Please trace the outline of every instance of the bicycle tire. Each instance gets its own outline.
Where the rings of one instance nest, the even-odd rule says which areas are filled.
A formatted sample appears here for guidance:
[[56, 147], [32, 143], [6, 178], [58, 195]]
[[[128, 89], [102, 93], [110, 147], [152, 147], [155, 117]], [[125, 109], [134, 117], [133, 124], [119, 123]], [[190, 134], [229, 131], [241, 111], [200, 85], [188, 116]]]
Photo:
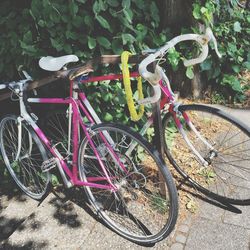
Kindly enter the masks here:
[[18, 138], [17, 117], [13, 115], [8, 115], [3, 117], [0, 123], [0, 150], [2, 154], [4, 162], [10, 174], [16, 183], [22, 191], [32, 198], [38, 200], [42, 199], [47, 193], [49, 189], [50, 177], [49, 172], [43, 173], [40, 167], [44, 161], [48, 159], [46, 151], [43, 145], [38, 137], [31, 127], [23, 121], [22, 124], [22, 142], [20, 155], [17, 161], [15, 159], [17, 152], [18, 142]]
[[[110, 123], [95, 125], [90, 129], [90, 133], [97, 149], [105, 161], [107, 170], [110, 176], [113, 176], [114, 183], [119, 190], [115, 192], [111, 192], [103, 189], [98, 189], [90, 187], [85, 187], [85, 190], [92, 206], [100, 217], [106, 224], [110, 228], [120, 235], [131, 241], [142, 244], [153, 244], [167, 237], [173, 229], [176, 223], [178, 212], [178, 197], [176, 188], [171, 174], [157, 151], [137, 133], [124, 126]], [[87, 178], [91, 176], [103, 176], [103, 172], [100, 169], [93, 156], [92, 150], [89, 146], [88, 140], [85, 138], [81, 144], [79, 152], [79, 173], [80, 177], [83, 181], [87, 181]], [[121, 171], [114, 162], [111, 155], [105, 147], [100, 135], [107, 132], [114, 141], [113, 148], [129, 172], [129, 175], [124, 175], [124, 171]], [[136, 149], [140, 148], [144, 150], [144, 158], [148, 152], [145, 162], [136, 158], [139, 153], [134, 151], [129, 156], [125, 156], [126, 144], [133, 141], [137, 143]], [[164, 196], [159, 194], [160, 187], [157, 183], [160, 171], [162, 183], [166, 189]], [[134, 171], [135, 167], [130, 164], [136, 164], [137, 168], [137, 172]], [[151, 171], [151, 177], [145, 175]], [[105, 179], [103, 182], [108, 183]], [[144, 213], [145, 219], [143, 217]]]
[[171, 113], [167, 113], [163, 120], [163, 126], [165, 137], [165, 152], [169, 160], [175, 168], [185, 179], [189, 180], [193, 187], [206, 194], [216, 199], [219, 199], [233, 204], [244, 205], [250, 204], [250, 193], [245, 191], [250, 189], [250, 166], [249, 162], [250, 156], [250, 131], [248, 127], [233, 117], [219, 109], [204, 105], [180, 105], [178, 108], [181, 114], [186, 113], [191, 121], [199, 132], [214, 148], [214, 150], [210, 150], [205, 146], [185, 123], [182, 117], [181, 122], [184, 128], [186, 134], [194, 146], [207, 161], [210, 166], [204, 167], [194, 154], [181, 135], [173, 121], [174, 119]]

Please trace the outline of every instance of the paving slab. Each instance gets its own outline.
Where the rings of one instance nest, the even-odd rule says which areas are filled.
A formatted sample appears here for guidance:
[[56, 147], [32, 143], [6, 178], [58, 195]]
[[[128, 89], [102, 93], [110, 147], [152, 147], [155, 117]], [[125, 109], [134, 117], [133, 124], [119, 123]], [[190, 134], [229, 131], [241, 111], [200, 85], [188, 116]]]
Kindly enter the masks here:
[[69, 201], [64, 201], [57, 197], [51, 193], [29, 218], [28, 217], [18, 230], [14, 232], [8, 240], [7, 245], [16, 247], [17, 246], [31, 246], [32, 249], [53, 249], [57, 248], [62, 249], [78, 249], [80, 245], [84, 242], [97, 222], [82, 208]]
[[219, 207], [214, 204], [211, 204], [207, 202], [203, 201], [201, 203], [200, 201], [199, 216], [201, 217], [210, 220], [216, 221], [218, 222], [222, 222], [224, 217], [225, 209], [223, 207]]
[[203, 218], [197, 217], [193, 223], [191, 228], [189, 234], [185, 248], [187, 250], [191, 249], [194, 250], [212, 250], [210, 249], [217, 250], [234, 250], [238, 249], [245, 250], [249, 250], [249, 243], [247, 240], [249, 237], [249, 232], [245, 228], [233, 225], [225, 224], [216, 222]]
[[[68, 200], [64, 200], [55, 196], [54, 194], [50, 194], [31, 216], [28, 217], [22, 224], [10, 237], [4, 247], [11, 248], [15, 248], [20, 247], [26, 249], [95, 249], [99, 248], [104, 249], [148, 249], [148, 247], [141, 246], [127, 240], [118, 235], [95, 219], [87, 212], [83, 208]], [[153, 246], [152, 249], [169, 249], [171, 236], [168, 238]]]
[[238, 206], [236, 207], [242, 211], [242, 214], [238, 214], [232, 213], [228, 211], [226, 211], [224, 217], [223, 221], [225, 224], [229, 224], [236, 225], [242, 227], [243, 227], [250, 230], [250, 206]]
[[[103, 225], [100, 223], [98, 223], [85, 241], [81, 246], [80, 248], [83, 249], [94, 249], [111, 250], [109, 249], [122, 250], [127, 249], [140, 250], [149, 249], [149, 247], [144, 247], [129, 241], [121, 237], [115, 233], [108, 229]], [[162, 250], [164, 249], [168, 250], [170, 246], [170, 242], [166, 239], [158, 243], [153, 246], [150, 246], [150, 249]]]
[[24, 195], [19, 195], [21, 196], [14, 197], [10, 200], [9, 201], [7, 197], [3, 198], [5, 199], [5, 205], [8, 200], [8, 205], [2, 211], [0, 215], [0, 241], [5, 239], [11, 235], [22, 222], [35, 210], [38, 205], [38, 202]]

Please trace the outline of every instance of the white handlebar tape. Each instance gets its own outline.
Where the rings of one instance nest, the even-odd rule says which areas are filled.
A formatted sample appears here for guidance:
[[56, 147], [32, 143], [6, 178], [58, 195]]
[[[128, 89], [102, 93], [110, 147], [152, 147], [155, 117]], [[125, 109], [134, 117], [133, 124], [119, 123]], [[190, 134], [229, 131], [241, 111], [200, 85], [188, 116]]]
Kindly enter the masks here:
[[144, 105], [148, 104], [155, 103], [161, 98], [161, 89], [159, 84], [157, 85], [152, 85], [154, 93], [152, 97], [148, 97], [144, 99], [140, 100], [138, 100], [138, 104], [140, 105]]
[[8, 86], [5, 84], [0, 84], [0, 90], [3, 89], [4, 89]]
[[215, 50], [219, 58], [221, 57], [221, 54], [219, 53], [216, 39], [213, 34], [212, 29], [208, 28], [207, 27], [206, 32], [204, 35], [194, 34], [186, 34], [178, 36], [174, 38], [168, 42], [162, 47], [153, 54], [151, 54], [142, 61], [139, 66], [139, 72], [143, 78], [150, 82], [150, 83], [154, 85], [159, 83], [159, 78], [161, 75], [160, 70], [161, 72], [160, 67], [156, 69], [155, 73], [150, 73], [152, 72], [147, 71], [147, 66], [151, 63], [155, 61], [158, 57], [162, 57], [170, 48], [172, 48], [178, 43], [185, 41], [195, 41], [199, 43], [202, 49], [201, 53], [198, 58], [193, 59], [189, 60], [184, 60], [184, 64], [186, 67], [201, 63], [202, 62], [207, 58], [208, 54], [208, 42], [211, 40], [214, 44]]
[[194, 59], [186, 60], [184, 60], [184, 66], [186, 66], [186, 67], [201, 63], [207, 58], [209, 49], [208, 46], [209, 45], [202, 45], [202, 51], [199, 57]]

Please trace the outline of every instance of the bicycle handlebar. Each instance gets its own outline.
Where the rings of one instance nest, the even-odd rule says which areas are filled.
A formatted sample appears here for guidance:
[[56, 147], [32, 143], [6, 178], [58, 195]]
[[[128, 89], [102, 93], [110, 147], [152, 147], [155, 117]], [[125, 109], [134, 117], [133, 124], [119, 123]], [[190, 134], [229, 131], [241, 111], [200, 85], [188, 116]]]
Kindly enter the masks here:
[[150, 52], [154, 51], [154, 53], [146, 57], [139, 65], [139, 72], [142, 77], [153, 85], [158, 85], [158, 84], [161, 79], [161, 67], [157, 65], [154, 73], [152, 73], [147, 70], [147, 66], [157, 60], [157, 58], [162, 57], [166, 54], [169, 49], [172, 48], [178, 43], [185, 41], [195, 41], [199, 43], [202, 49], [202, 51], [198, 58], [188, 60], [184, 60], [184, 64], [186, 67], [201, 63], [202, 62], [207, 58], [208, 52], [209, 51], [208, 46], [208, 42], [211, 41], [214, 43], [215, 50], [219, 58], [221, 58], [221, 54], [219, 53], [216, 39], [213, 34], [212, 30], [210, 28], [206, 28], [206, 33], [202, 35], [194, 34], [187, 34], [178, 36], [174, 38], [168, 42], [162, 47], [157, 50], [149, 50]]
[[14, 87], [16, 84], [16, 82], [14, 81], [6, 83], [4, 83], [0, 84], [0, 90], [5, 89], [10, 87]]
[[148, 97], [137, 101], [138, 104], [140, 105], [144, 105], [157, 102], [161, 97], [161, 89], [160, 85], [154, 85], [152, 86], [153, 88], [153, 95], [152, 97]]

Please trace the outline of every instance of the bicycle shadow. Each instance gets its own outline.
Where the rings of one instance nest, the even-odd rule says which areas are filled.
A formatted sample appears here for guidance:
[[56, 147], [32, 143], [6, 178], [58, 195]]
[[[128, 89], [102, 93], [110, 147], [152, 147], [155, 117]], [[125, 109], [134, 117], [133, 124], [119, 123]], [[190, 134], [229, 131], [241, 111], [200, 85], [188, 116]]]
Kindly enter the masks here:
[[[5, 211], [12, 202], [19, 204], [27, 201], [28, 197], [18, 188], [16, 184], [10, 176], [5, 170], [3, 166], [0, 163], [0, 233], [0, 249], [44, 249], [48, 246], [47, 242], [39, 242], [30, 240], [21, 244], [17, 244], [9, 242], [9, 237], [17, 230], [22, 231], [26, 228], [22, 224], [25, 220], [23, 217], [22, 219], [14, 216], [8, 216]], [[41, 226], [39, 222], [30, 224], [32, 229], [36, 229]]]
[[186, 179], [181, 177], [179, 178], [178, 179], [179, 184], [177, 187], [178, 190], [181, 190], [204, 202], [208, 203], [219, 208], [238, 214], [242, 214], [242, 210], [241, 210], [235, 206], [228, 202], [222, 199], [216, 198], [208, 195], [199, 190]]
[[[92, 207], [84, 190], [81, 188], [66, 189], [62, 187], [57, 191], [53, 190], [53, 194], [55, 195], [57, 199], [60, 199], [61, 194], [62, 194], [66, 197], [63, 198], [64, 202], [69, 201], [83, 209], [84, 211], [96, 221], [101, 224], [108, 230], [110, 230], [116, 234], [117, 234], [114, 230], [101, 219], [100, 218]], [[143, 244], [139, 244], [130, 240], [126, 239], [127, 240], [137, 245], [145, 247], [151, 247], [155, 245], [156, 244], [146, 244], [148, 245]], [[64, 217], [55, 216], [55, 218], [59, 219], [60, 223], [62, 223], [61, 219], [65, 220], [62, 218]], [[119, 237], [123, 237], [121, 236], [119, 235]], [[81, 199], [78, 198], [81, 197]]]

